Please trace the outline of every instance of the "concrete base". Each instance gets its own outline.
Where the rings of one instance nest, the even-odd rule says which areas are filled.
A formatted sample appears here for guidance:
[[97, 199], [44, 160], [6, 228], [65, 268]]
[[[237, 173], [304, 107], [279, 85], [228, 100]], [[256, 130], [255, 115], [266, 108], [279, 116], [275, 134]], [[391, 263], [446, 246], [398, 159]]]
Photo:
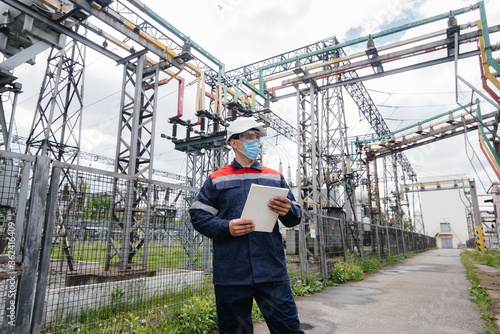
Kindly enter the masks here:
[[173, 269], [161, 269], [156, 271], [156, 276], [152, 277], [143, 277], [123, 281], [119, 281], [97, 284], [92, 284], [69, 287], [58, 287], [54, 288], [48, 287], [46, 301], [46, 308], [44, 319], [44, 324], [55, 323], [63, 323], [72, 318], [77, 317], [91, 310], [95, 310], [110, 305], [120, 303], [133, 304], [142, 300], [146, 300], [160, 296], [166, 293], [178, 292], [186, 288], [199, 286], [203, 285], [204, 275], [203, 271], [197, 271]]

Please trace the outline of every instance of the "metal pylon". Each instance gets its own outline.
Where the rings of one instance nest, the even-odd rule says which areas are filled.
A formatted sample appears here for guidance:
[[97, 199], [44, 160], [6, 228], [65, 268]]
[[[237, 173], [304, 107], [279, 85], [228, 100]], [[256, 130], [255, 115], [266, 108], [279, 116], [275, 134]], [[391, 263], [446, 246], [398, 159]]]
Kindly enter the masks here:
[[136, 178], [151, 179], [153, 162], [155, 123], [157, 104], [159, 65], [150, 66], [146, 65], [143, 53], [139, 53], [135, 61], [127, 61], [124, 65], [119, 124], [117, 139], [115, 172], [129, 176], [122, 179], [115, 178], [114, 181], [110, 219], [107, 240], [107, 248], [105, 269], [109, 270], [113, 258], [118, 258], [120, 270], [125, 270], [135, 267], [147, 268], [147, 261], [149, 230], [149, 221], [152, 190], [150, 184], [137, 182]]
[[72, 163], [77, 160], [81, 139], [81, 119], [83, 107], [83, 91], [86, 47], [71, 39], [63, 49], [52, 48], [48, 59], [47, 66], [41, 89], [33, 122], [26, 146], [26, 152], [35, 155], [43, 155], [64, 162]]
[[372, 232], [371, 234], [376, 236], [375, 240], [371, 239], [372, 252], [376, 251], [379, 259], [381, 256], [381, 244], [379, 235], [379, 231], [382, 220], [382, 213], [380, 199], [379, 184], [377, 166], [377, 161], [369, 151], [367, 154], [366, 168], [367, 176], [368, 208], [369, 208], [369, 215]]
[[[326, 185], [326, 200], [323, 206], [333, 206], [344, 209], [348, 220], [352, 219], [356, 217], [354, 202], [354, 195], [353, 172], [351, 166], [349, 144], [346, 131], [347, 125], [345, 115], [344, 102], [342, 90], [341, 86], [325, 89], [322, 95], [322, 132], [325, 137], [322, 141], [323, 145], [323, 150], [322, 154], [324, 167], [324, 182]], [[334, 78], [335, 81], [340, 78]]]
[[[189, 178], [191, 186], [199, 190], [211, 172], [215, 171], [227, 164], [228, 160], [228, 149], [224, 146], [215, 146], [210, 148], [206, 148], [203, 152], [197, 149], [187, 153], [187, 174]], [[190, 221], [185, 220], [184, 230], [186, 235], [182, 239], [183, 247], [187, 255], [187, 259], [184, 264], [188, 268], [200, 267], [207, 272], [210, 270], [210, 257], [211, 243], [210, 239], [195, 232]], [[191, 196], [186, 196], [186, 200], [190, 207], [196, 194], [193, 193]], [[200, 245], [202, 248], [200, 253]]]
[[[314, 245], [314, 256], [319, 257], [321, 265], [321, 273], [324, 277], [328, 277], [326, 262], [325, 237], [323, 231], [323, 222], [321, 218], [322, 201], [321, 200], [321, 189], [323, 182], [322, 163], [320, 155], [321, 149], [322, 128], [319, 124], [320, 120], [320, 106], [319, 91], [314, 81], [309, 82], [309, 91], [301, 91], [297, 86], [297, 125], [299, 136], [298, 140], [299, 172], [299, 200], [301, 200], [303, 205], [303, 212], [305, 223], [310, 229], [309, 234], [314, 228], [316, 235], [313, 241]], [[299, 229], [301, 243], [305, 243], [306, 238], [305, 229]], [[301, 261], [306, 256], [301, 253]], [[302, 253], [305, 251], [301, 246]]]
[[[323, 138], [322, 143], [322, 150], [323, 172], [324, 172], [322, 189], [326, 189], [326, 196], [324, 197], [323, 208], [328, 207], [332, 207], [343, 210], [345, 214], [345, 221], [337, 223], [341, 234], [344, 245], [344, 257], [347, 247], [352, 253], [357, 246], [359, 252], [362, 253], [359, 241], [360, 237], [360, 226], [356, 223], [355, 196], [355, 174], [352, 169], [351, 165], [349, 144], [347, 136], [347, 126], [344, 107], [343, 90], [342, 86], [335, 86], [322, 91], [322, 120], [321, 122]], [[341, 77], [337, 76], [326, 79], [329, 83], [338, 81]], [[327, 233], [326, 229], [333, 227], [325, 225], [325, 233]]]
[[411, 202], [413, 216], [414, 218], [413, 227], [413, 231], [420, 234], [425, 234], [425, 227], [424, 223], [421, 203], [420, 196], [420, 192], [416, 192], [412, 194], [412, 204]]
[[[83, 94], [86, 47], [71, 39], [63, 49], [52, 48], [48, 58], [46, 70], [39, 96], [31, 130], [26, 143], [26, 154], [47, 156], [52, 159], [69, 163], [77, 163], [81, 140], [81, 127], [83, 104]], [[81, 197], [79, 180], [76, 173], [72, 173], [68, 170], [64, 170], [60, 183], [64, 185], [64, 190], [59, 203], [59, 214], [53, 242], [60, 242], [70, 270], [74, 270], [71, 249], [71, 240], [66, 233], [68, 222], [73, 219], [78, 219], [83, 210], [82, 206], [84, 202]]]

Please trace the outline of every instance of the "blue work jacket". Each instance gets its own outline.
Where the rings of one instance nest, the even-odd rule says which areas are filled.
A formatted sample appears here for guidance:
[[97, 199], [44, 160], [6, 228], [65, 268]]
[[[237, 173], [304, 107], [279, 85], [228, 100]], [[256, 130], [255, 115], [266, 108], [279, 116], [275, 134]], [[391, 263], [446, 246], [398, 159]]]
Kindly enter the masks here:
[[[260, 232], [254, 231], [246, 235], [235, 237], [230, 235], [229, 226], [230, 220], [240, 218], [250, 188], [253, 183], [269, 186], [289, 188], [282, 174], [274, 170], [261, 165], [256, 161], [249, 167], [243, 167], [234, 159], [231, 164], [223, 167], [210, 175], [205, 182], [190, 209], [191, 221], [196, 230], [213, 240], [213, 283], [217, 285], [246, 285], [267, 282], [285, 281], [289, 279], [287, 270], [282, 238], [277, 222], [272, 232]], [[290, 190], [287, 197], [292, 202], [289, 212], [284, 216], [280, 216], [279, 220], [288, 228], [300, 224], [302, 211]]]

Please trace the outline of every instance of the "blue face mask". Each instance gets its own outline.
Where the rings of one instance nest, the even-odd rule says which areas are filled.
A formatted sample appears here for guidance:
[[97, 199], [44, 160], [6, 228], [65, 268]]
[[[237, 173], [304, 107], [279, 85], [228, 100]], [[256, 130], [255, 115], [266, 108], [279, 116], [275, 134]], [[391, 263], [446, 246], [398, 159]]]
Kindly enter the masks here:
[[256, 139], [251, 141], [245, 142], [244, 140], [244, 146], [245, 146], [243, 151], [241, 151], [245, 156], [252, 160], [256, 159], [259, 154], [261, 151], [261, 147], [258, 139]]

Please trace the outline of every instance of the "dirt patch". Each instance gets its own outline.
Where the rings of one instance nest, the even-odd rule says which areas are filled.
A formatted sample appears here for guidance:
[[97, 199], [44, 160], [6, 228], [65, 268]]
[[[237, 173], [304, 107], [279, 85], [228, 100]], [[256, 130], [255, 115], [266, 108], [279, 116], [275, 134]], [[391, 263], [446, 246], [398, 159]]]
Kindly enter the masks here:
[[500, 329], [500, 268], [488, 266], [487, 265], [475, 264], [477, 269], [474, 270], [478, 279], [479, 279], [481, 286], [485, 288], [488, 292], [491, 298], [495, 303], [494, 305], [490, 306], [490, 310], [493, 315], [493, 323], [496, 329]]

